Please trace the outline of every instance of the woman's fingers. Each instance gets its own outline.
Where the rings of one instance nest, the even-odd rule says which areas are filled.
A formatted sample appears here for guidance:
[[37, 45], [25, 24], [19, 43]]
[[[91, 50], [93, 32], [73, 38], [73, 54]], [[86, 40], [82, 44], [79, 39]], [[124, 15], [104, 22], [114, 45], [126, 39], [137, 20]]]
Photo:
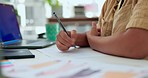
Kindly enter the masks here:
[[77, 34], [76, 30], [72, 30], [71, 33], [71, 38], [73, 42], [73, 46], [74, 45], [77, 38]]
[[56, 44], [59, 50], [64, 51], [66, 51], [70, 48], [64, 45], [58, 41], [56, 41]]
[[70, 37], [63, 31], [59, 31], [61, 32], [57, 35], [56, 44], [59, 50], [60, 48], [61, 51], [65, 51], [68, 50], [71, 46], [75, 44], [76, 39], [77, 35], [75, 30], [72, 31], [67, 33], [71, 34], [70, 35]]

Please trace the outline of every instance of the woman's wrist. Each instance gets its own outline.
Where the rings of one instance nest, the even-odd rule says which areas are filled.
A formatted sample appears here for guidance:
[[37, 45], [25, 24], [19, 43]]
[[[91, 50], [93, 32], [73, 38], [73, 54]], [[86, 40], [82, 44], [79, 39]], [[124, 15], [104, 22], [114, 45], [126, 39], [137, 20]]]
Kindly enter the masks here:
[[79, 33], [77, 34], [76, 45], [83, 47], [89, 46], [87, 38], [86, 33]]

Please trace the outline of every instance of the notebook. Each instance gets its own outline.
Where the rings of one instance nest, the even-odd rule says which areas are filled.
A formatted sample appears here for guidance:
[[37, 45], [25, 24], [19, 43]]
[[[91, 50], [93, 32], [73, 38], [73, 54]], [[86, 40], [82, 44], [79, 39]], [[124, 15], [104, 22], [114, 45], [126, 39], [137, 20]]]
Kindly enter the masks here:
[[0, 41], [3, 49], [4, 48], [10, 49], [17, 48], [23, 48], [34, 49], [43, 48], [54, 44], [56, 42], [47, 40], [46, 39], [42, 40], [23, 40], [22, 37], [19, 27], [19, 26], [16, 15], [14, 8], [12, 5], [5, 4], [1, 4], [0, 2]]

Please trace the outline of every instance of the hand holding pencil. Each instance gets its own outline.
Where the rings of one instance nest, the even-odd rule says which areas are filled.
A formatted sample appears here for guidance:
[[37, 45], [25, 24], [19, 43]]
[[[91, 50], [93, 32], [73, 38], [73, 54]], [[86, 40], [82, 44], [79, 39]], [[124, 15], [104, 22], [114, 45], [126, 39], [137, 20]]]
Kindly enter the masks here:
[[64, 26], [54, 11], [53, 14], [56, 18], [62, 29], [63, 29], [57, 36], [56, 44], [58, 48], [62, 51], [66, 51], [72, 46], [76, 48], [76, 47], [75, 43], [77, 38], [77, 32], [74, 30], [68, 32], [64, 27]]
[[61, 32], [57, 35], [56, 44], [59, 50], [63, 51], [67, 51], [68, 49], [74, 45], [75, 45], [75, 44], [77, 37], [77, 32], [75, 30], [69, 31], [68, 32], [70, 35], [70, 37], [62, 30], [63, 31], [59, 31]]

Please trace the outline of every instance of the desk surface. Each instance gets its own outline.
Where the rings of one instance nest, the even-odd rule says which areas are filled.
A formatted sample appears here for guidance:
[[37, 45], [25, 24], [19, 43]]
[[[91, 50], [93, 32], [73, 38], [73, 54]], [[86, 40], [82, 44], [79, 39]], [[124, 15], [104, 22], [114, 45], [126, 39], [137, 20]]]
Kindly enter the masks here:
[[[19, 62], [18, 63], [22, 62], [20, 63], [27, 63], [27, 61], [29, 62], [34, 60], [43, 59], [58, 58], [64, 58], [73, 59], [80, 60], [88, 62], [97, 63], [97, 62], [100, 63], [106, 63], [110, 64], [123, 65], [129, 66], [140, 67], [148, 67], [148, 60], [144, 59], [143, 60], [141, 59], [137, 60], [139, 59], [131, 59], [119, 57], [108, 55], [97, 52], [92, 50], [88, 48], [83, 48], [83, 50], [81, 50], [86, 52], [77, 52], [77, 50], [74, 54], [74, 51], [69, 51], [69, 53], [60, 53], [57, 49], [55, 45], [53, 46], [50, 47], [52, 48], [48, 48], [36, 50], [30, 50], [35, 56], [35, 58], [31, 59], [33, 58], [29, 59], [20, 59], [15, 62], [15, 63]], [[86, 49], [87, 51], [87, 52], [85, 51]], [[47, 52], [44, 51], [49, 51]], [[89, 52], [90, 50], [90, 54]], [[56, 50], [53, 50], [54, 49]], [[83, 56], [80, 56], [81, 55]]]
[[113, 56], [108, 55], [97, 52], [92, 50], [93, 49], [88, 48], [70, 49], [69, 52], [65, 53], [61, 53], [56, 47], [55, 45], [42, 49], [30, 50], [35, 56], [35, 58], [29, 59], [22, 59], [12, 60], [8, 60], [11, 61], [14, 65], [15, 66], [20, 65], [20, 64], [24, 66], [26, 66], [34, 62], [38, 62], [38, 63], [42, 61], [49, 60], [55, 58], [55, 59], [60, 58], [60, 59], [77, 60], [87, 62], [95, 65], [106, 64], [111, 64], [121, 66], [127, 66], [139, 68], [148, 68], [148, 61], [143, 59], [143, 60], [130, 59], [124, 58]]

